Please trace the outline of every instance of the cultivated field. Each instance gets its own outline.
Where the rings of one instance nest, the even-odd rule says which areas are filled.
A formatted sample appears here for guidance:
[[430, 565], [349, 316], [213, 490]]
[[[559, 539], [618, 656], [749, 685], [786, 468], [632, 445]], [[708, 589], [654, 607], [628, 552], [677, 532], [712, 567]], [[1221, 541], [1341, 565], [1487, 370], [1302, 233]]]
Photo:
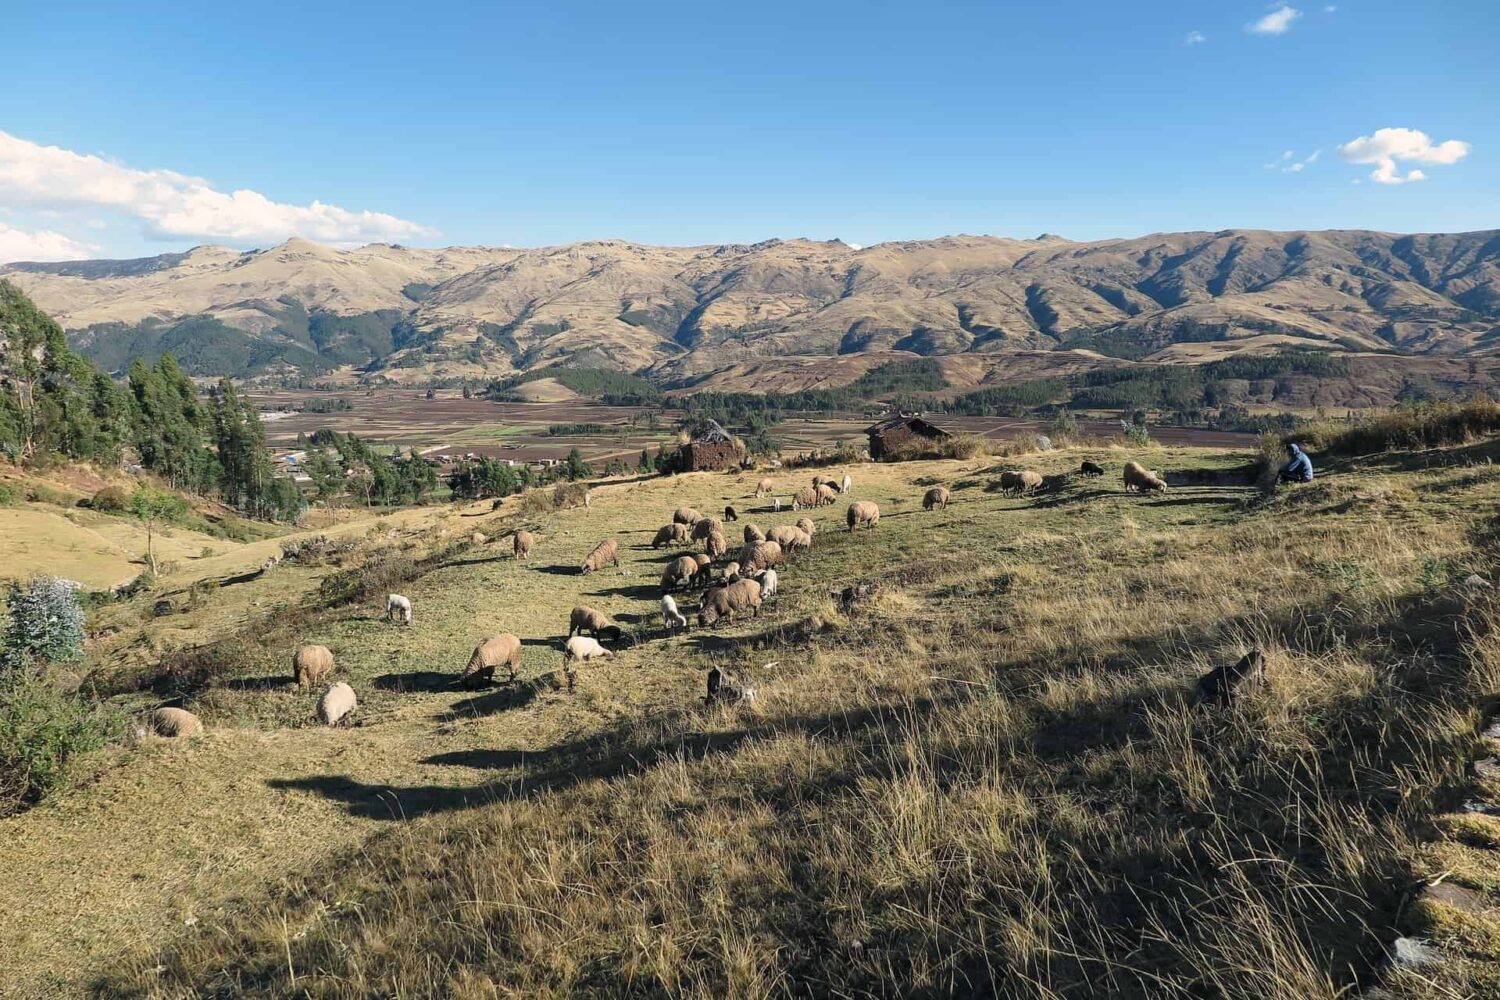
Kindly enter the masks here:
[[[369, 997], [915, 995], [1330, 998], [1373, 981], [1396, 934], [1418, 930], [1453, 947], [1454, 963], [1389, 984], [1413, 998], [1437, 975], [1456, 996], [1492, 995], [1494, 924], [1411, 901], [1426, 879], [1492, 892], [1500, 820], [1443, 814], [1477, 790], [1464, 775], [1481, 703], [1500, 678], [1493, 593], [1460, 582], [1492, 568], [1500, 484], [1494, 445], [1348, 461], [1266, 502], [1244, 488], [1180, 488], [1161, 495], [1125, 494], [1117, 476], [1127, 456], [1165, 470], [1237, 466], [1245, 453], [1179, 448], [1069, 450], [1025, 460], [1048, 474], [1102, 459], [1111, 475], [1034, 498], [1000, 494], [992, 462], [852, 466], [853, 498], [877, 501], [884, 515], [874, 531], [841, 532], [843, 504], [811, 513], [820, 528], [812, 553], [796, 558], [758, 620], [668, 635], [658, 626], [658, 575], [669, 554], [646, 543], [681, 503], [715, 514], [728, 502], [763, 526], [795, 519], [748, 497], [759, 474], [701, 474], [600, 487], [588, 508], [533, 514], [430, 508], [344, 528], [366, 539], [351, 567], [403, 546], [422, 571], [398, 587], [417, 607], [413, 629], [381, 622], [377, 600], [328, 606], [314, 596], [331, 567], [286, 566], [255, 576], [265, 542], [213, 564], [214, 587], [183, 614], [151, 621], [137, 605], [112, 606], [102, 622], [122, 630], [94, 648], [95, 683], [130, 712], [177, 697], [209, 725], [203, 738], [115, 751], [84, 786], [0, 825], [0, 995]], [[325, 642], [362, 701], [352, 729], [313, 726], [314, 694], [289, 685], [289, 655], [300, 642]], [[559, 640], [577, 603], [608, 612], [635, 640], [611, 662], [581, 666], [577, 692], [559, 690]], [[1267, 652], [1270, 688], [1225, 711], [1194, 704], [1193, 680], [1255, 645]], [[461, 692], [450, 683], [478, 640], [502, 630], [524, 639], [520, 683]], [[703, 708], [704, 671], [715, 664], [743, 672], [759, 689], [753, 706]], [[540, 535], [531, 566], [513, 561], [506, 541], [462, 544], [475, 529], [495, 536], [524, 523]], [[623, 566], [580, 577], [577, 564], [604, 537], [620, 540]], [[828, 592], [860, 580], [883, 586], [871, 600], [841, 609]], [[921, 492], [938, 481], [954, 489], [950, 508], [924, 513]], [[164, 651], [225, 638], [191, 665]], [[777, 474], [783, 497], [807, 476]]]

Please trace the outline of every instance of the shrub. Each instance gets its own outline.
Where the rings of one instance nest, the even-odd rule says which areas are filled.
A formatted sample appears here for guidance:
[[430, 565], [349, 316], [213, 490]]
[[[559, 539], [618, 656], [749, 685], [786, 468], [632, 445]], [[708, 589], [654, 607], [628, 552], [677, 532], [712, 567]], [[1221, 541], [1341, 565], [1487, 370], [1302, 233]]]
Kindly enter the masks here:
[[21, 501], [22, 497], [22, 492], [15, 486], [11, 484], [0, 484], [0, 507], [11, 506], [15, 505]]
[[360, 566], [332, 574], [324, 578], [320, 585], [320, 596], [330, 604], [354, 603], [371, 600], [391, 592], [398, 584], [414, 578], [418, 573], [415, 561], [408, 553], [397, 551], [388, 551], [376, 555]]
[[1126, 442], [1136, 447], [1145, 447], [1151, 445], [1152, 439], [1149, 430], [1144, 423], [1133, 423], [1124, 431], [1123, 436]]
[[75, 757], [103, 747], [112, 727], [110, 718], [97, 708], [74, 697], [57, 692], [26, 671], [12, 671], [0, 680], [0, 817], [33, 805], [64, 783]]
[[1061, 410], [1054, 416], [1049, 428], [1049, 434], [1054, 443], [1060, 447], [1066, 446], [1079, 436], [1079, 424], [1077, 419], [1069, 410]]
[[98, 511], [112, 513], [120, 513], [126, 511], [129, 501], [129, 496], [124, 489], [118, 486], [107, 486], [95, 493], [90, 502], [91, 507]]
[[1500, 404], [1482, 395], [1463, 403], [1421, 403], [1401, 406], [1391, 411], [1351, 421], [1315, 421], [1284, 437], [1283, 441], [1298, 441], [1315, 450], [1346, 455], [1373, 454], [1391, 450], [1429, 448], [1465, 443], [1500, 431]]
[[3, 648], [0, 652], [0, 668], [8, 670], [23, 666], [34, 660], [61, 662], [76, 660], [82, 656], [85, 616], [79, 593], [80, 584], [47, 576], [36, 576], [24, 587], [19, 583], [12, 583], [7, 599], [8, 615]]
[[28, 501], [59, 506], [72, 506], [76, 500], [73, 495], [41, 484], [29, 484], [25, 489], [25, 497]]
[[967, 460], [977, 459], [990, 454], [992, 442], [979, 435], [970, 433], [959, 433], [935, 440], [918, 436], [911, 437], [889, 452], [889, 460], [900, 461], [937, 458]]

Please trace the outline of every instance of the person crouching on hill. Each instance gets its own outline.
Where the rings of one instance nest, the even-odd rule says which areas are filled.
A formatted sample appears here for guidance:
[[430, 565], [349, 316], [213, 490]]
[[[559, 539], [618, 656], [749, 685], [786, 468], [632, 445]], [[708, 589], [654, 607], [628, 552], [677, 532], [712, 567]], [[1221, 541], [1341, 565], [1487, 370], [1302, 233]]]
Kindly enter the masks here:
[[1286, 483], [1307, 483], [1313, 481], [1314, 475], [1313, 467], [1309, 456], [1295, 443], [1289, 443], [1287, 447], [1289, 459], [1281, 469], [1278, 476], [1278, 481]]

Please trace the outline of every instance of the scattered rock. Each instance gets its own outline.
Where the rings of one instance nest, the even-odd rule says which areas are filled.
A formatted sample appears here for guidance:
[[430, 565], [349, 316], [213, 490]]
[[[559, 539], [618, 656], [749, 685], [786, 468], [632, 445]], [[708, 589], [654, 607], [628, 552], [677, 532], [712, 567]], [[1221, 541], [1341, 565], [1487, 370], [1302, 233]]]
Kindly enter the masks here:
[[1445, 905], [1472, 914], [1482, 914], [1496, 909], [1483, 894], [1449, 882], [1442, 882], [1437, 884], [1425, 886], [1420, 896], [1423, 901]]
[[1483, 577], [1477, 573], [1471, 574], [1462, 581], [1465, 586], [1472, 588], [1487, 588], [1492, 585]]
[[1500, 740], [1500, 714], [1495, 714], [1488, 719], [1481, 730], [1481, 735], [1483, 738]]
[[161, 617], [170, 615], [175, 613], [177, 609], [176, 602], [169, 598], [164, 598], [154, 602], [153, 609], [153, 617]]
[[1392, 961], [1396, 966], [1404, 968], [1416, 968], [1433, 963], [1441, 957], [1438, 951], [1422, 938], [1400, 937], [1394, 941]]
[[1490, 803], [1477, 800], [1466, 800], [1460, 808], [1462, 812], [1470, 814], [1500, 816], [1500, 804]]

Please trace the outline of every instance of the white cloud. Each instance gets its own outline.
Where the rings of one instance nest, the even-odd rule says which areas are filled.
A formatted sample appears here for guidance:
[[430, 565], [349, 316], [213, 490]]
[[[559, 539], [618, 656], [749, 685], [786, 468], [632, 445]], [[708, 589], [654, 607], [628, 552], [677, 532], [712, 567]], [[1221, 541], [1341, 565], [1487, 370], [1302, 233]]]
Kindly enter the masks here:
[[1338, 147], [1339, 155], [1348, 162], [1375, 165], [1369, 179], [1381, 184], [1393, 185], [1424, 180], [1428, 176], [1422, 169], [1411, 169], [1403, 175], [1399, 166], [1400, 161], [1430, 165], [1452, 165], [1468, 154], [1470, 145], [1457, 139], [1434, 144], [1428, 135], [1418, 130], [1406, 128], [1382, 128], [1367, 136], [1361, 136]]
[[1201, 44], [1207, 41], [1207, 36], [1201, 32], [1196, 30], [1188, 32], [1184, 44], [1189, 45]]
[[0, 264], [16, 261], [53, 261], [86, 259], [97, 253], [97, 247], [79, 242], [61, 233], [45, 230], [29, 232], [0, 223]]
[[53, 146], [42, 146], [0, 131], [0, 199], [45, 208], [80, 206], [122, 212], [140, 220], [151, 237], [220, 239], [243, 244], [278, 242], [294, 235], [331, 244], [397, 241], [434, 235], [427, 227], [387, 214], [367, 211], [355, 212], [317, 201], [304, 206], [276, 202], [253, 190], [219, 191], [206, 180], [167, 170], [141, 170]]
[[1300, 173], [1309, 166], [1317, 162], [1321, 155], [1321, 150], [1316, 150], [1301, 160], [1296, 160], [1294, 150], [1285, 150], [1279, 159], [1264, 165], [1266, 169], [1279, 170], [1284, 173]]
[[1282, 35], [1290, 30], [1294, 21], [1303, 15], [1301, 11], [1288, 5], [1284, 4], [1248, 26], [1248, 30], [1253, 33], [1265, 35]]

